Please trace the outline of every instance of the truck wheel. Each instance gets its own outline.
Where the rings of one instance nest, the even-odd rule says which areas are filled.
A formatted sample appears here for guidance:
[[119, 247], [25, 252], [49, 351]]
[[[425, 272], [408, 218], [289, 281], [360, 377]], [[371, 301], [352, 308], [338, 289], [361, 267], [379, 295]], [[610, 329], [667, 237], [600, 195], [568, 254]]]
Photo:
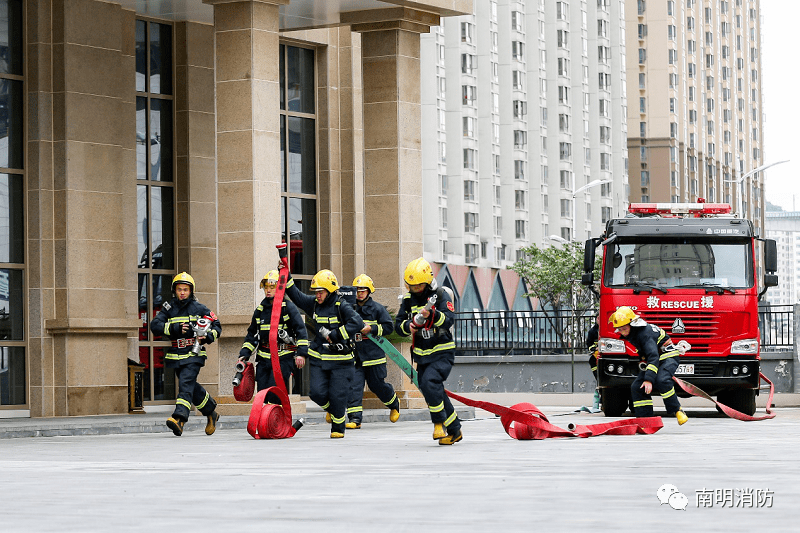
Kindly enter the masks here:
[[620, 417], [628, 408], [630, 397], [630, 391], [627, 389], [610, 389], [606, 388], [601, 390], [601, 403], [604, 414], [608, 417]]
[[738, 411], [747, 415], [752, 416], [756, 410], [756, 389], [740, 389], [722, 392], [717, 397], [719, 402]]

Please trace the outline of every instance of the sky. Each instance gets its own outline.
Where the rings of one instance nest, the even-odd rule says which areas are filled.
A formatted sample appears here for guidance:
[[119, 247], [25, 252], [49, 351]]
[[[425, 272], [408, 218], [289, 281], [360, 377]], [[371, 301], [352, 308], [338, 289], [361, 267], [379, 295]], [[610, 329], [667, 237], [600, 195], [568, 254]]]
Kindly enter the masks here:
[[762, 72], [764, 120], [764, 165], [784, 160], [791, 161], [767, 169], [764, 176], [766, 200], [788, 211], [800, 210], [800, 104], [799, 100], [800, 90], [800, 42], [797, 23], [800, 18], [800, 2], [785, 0], [761, 0], [762, 28]]

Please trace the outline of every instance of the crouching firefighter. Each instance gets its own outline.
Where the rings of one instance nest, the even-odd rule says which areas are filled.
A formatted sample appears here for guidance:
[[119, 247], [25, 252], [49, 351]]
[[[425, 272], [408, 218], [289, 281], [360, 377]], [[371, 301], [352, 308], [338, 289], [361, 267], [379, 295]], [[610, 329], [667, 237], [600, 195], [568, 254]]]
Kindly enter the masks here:
[[[257, 392], [276, 385], [275, 377], [273, 373], [269, 341], [273, 303], [279, 278], [279, 272], [271, 269], [261, 281], [260, 286], [264, 291], [265, 297], [255, 309], [246, 336], [239, 354], [239, 361], [247, 362], [252, 354], [256, 353], [256, 377]], [[283, 379], [287, 392], [291, 390], [289, 386], [289, 379], [295, 365], [299, 369], [304, 368], [308, 349], [308, 341], [304, 321], [296, 306], [291, 302], [284, 299], [281, 303], [281, 313], [278, 325], [278, 359]], [[266, 399], [267, 403], [280, 404], [280, 399], [271, 392]]]
[[353, 284], [356, 291], [356, 311], [362, 319], [365, 325], [357, 339], [356, 348], [355, 372], [350, 394], [347, 411], [349, 422], [345, 425], [349, 429], [360, 429], [362, 421], [363, 407], [363, 395], [365, 382], [370, 389], [390, 411], [390, 422], [395, 423], [400, 418], [400, 404], [392, 385], [385, 382], [387, 375], [386, 355], [380, 347], [364, 336], [370, 334], [376, 337], [390, 335], [393, 331], [392, 319], [386, 308], [370, 296], [375, 290], [373, 280], [364, 273], [354, 279]]
[[448, 293], [441, 288], [437, 289], [430, 264], [423, 258], [417, 258], [409, 263], [404, 272], [404, 280], [409, 292], [405, 294], [395, 320], [395, 329], [399, 334], [412, 336], [412, 361], [417, 363], [419, 387], [429, 408], [431, 419], [434, 425], [433, 439], [438, 440], [440, 445], [451, 445], [462, 440], [461, 423], [450, 400], [445, 391], [444, 384], [450, 373], [454, 364], [455, 344], [450, 328], [454, 323], [454, 305]]
[[679, 365], [680, 352], [670, 339], [664, 330], [657, 326], [643, 321], [630, 307], [622, 306], [609, 317], [609, 321], [615, 327], [615, 331], [633, 345], [640, 357], [640, 370], [631, 387], [631, 393], [635, 417], [654, 417], [651, 393], [654, 391], [660, 394], [668, 414], [674, 415], [681, 426], [689, 419], [682, 409], [674, 387], [673, 377]]
[[336, 277], [330, 270], [320, 270], [312, 279], [310, 288], [314, 292], [314, 296], [304, 294], [298, 289], [290, 274], [286, 286], [286, 295], [312, 319], [316, 329], [316, 334], [308, 349], [310, 373], [310, 398], [327, 412], [326, 420], [332, 424], [330, 438], [344, 438], [347, 404], [351, 385], [354, 375], [353, 339], [364, 327], [363, 321], [348, 303], [339, 297], [336, 292], [339, 287]]
[[197, 300], [194, 293], [195, 285], [193, 278], [186, 271], [174, 276], [172, 284], [173, 300], [164, 304], [151, 323], [150, 328], [156, 338], [167, 337], [173, 342], [167, 350], [164, 359], [165, 368], [173, 368], [178, 379], [179, 389], [174, 412], [165, 423], [177, 437], [181, 435], [193, 404], [207, 419], [205, 433], [211, 436], [215, 431], [219, 415], [215, 410], [217, 403], [197, 381], [200, 369], [205, 365], [206, 357], [205, 345], [213, 343], [221, 335], [221, 325], [215, 314]]

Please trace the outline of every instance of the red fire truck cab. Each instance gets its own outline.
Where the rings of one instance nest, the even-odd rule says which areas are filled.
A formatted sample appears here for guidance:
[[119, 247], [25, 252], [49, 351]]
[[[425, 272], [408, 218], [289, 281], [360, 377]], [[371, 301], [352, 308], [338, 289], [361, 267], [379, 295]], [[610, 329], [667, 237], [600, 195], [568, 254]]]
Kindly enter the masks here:
[[[620, 306], [629, 306], [643, 319], [664, 329], [675, 344], [684, 339], [692, 348], [681, 357], [677, 375], [715, 396], [722, 403], [751, 416], [755, 411], [755, 398], [759, 391], [760, 336], [757, 303], [768, 287], [778, 285], [776, 241], [757, 238], [751, 221], [731, 215], [730, 205], [708, 203], [654, 204], [631, 204], [626, 218], [609, 220], [603, 237], [586, 241], [582, 284], [594, 286], [593, 269], [597, 247], [602, 246], [603, 259], [599, 285], [599, 327], [598, 384], [601, 392], [602, 408], [606, 416], [621, 416], [630, 405], [630, 387], [639, 370], [639, 357], [630, 344], [623, 341], [608, 321], [611, 314]], [[756, 260], [756, 240], [764, 243], [763, 288], [759, 293]], [[677, 386], [675, 392], [685, 395]]]

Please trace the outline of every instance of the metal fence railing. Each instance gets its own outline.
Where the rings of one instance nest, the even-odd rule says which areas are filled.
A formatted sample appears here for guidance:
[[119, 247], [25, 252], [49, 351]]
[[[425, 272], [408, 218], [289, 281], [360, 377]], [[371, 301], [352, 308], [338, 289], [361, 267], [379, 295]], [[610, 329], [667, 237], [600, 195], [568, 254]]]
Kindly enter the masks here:
[[[595, 310], [589, 310], [577, 317], [569, 310], [559, 312], [525, 311], [479, 311], [457, 312], [454, 329], [457, 355], [463, 355], [566, 354], [574, 353], [579, 354], [586, 352], [585, 337], [593, 323]], [[759, 323], [761, 334], [761, 349], [784, 351], [794, 349], [793, 329], [794, 305], [777, 306], [759, 306]]]
[[762, 350], [766, 348], [776, 349], [782, 351], [794, 348], [793, 328], [794, 316], [794, 305], [770, 305], [759, 307], [759, 326], [761, 334], [761, 342]]

